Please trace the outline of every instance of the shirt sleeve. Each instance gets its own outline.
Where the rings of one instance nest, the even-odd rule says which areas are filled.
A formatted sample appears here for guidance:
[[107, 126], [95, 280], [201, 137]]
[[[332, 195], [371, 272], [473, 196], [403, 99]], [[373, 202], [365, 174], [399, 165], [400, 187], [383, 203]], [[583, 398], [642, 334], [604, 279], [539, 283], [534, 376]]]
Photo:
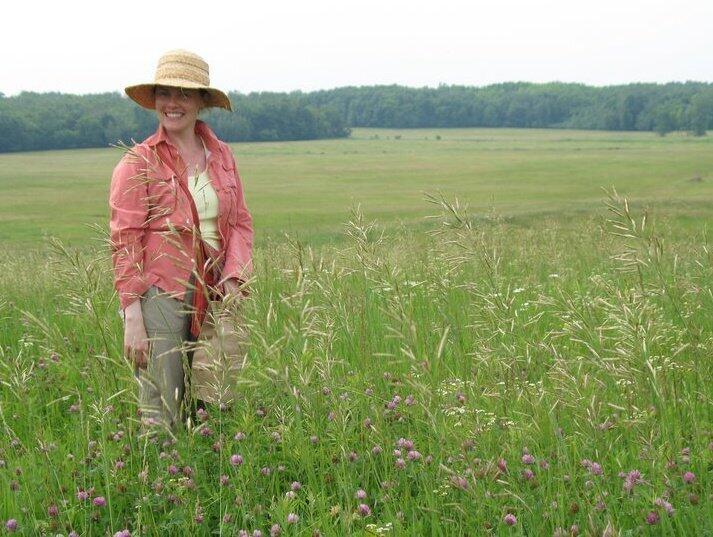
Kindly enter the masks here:
[[227, 148], [228, 153], [235, 171], [236, 190], [237, 198], [236, 202], [237, 214], [235, 224], [230, 224], [226, 250], [226, 260], [223, 272], [223, 281], [233, 278], [243, 281], [247, 280], [253, 269], [252, 259], [253, 233], [252, 218], [246, 204], [242, 185], [232, 152]]
[[145, 174], [146, 164], [141, 162], [140, 154], [135, 149], [127, 152], [114, 170], [111, 182], [109, 202], [110, 208], [110, 235], [114, 273], [115, 287], [118, 292], [121, 308], [124, 309], [142, 295], [149, 287], [144, 278], [143, 265], [143, 239], [147, 224], [148, 207]]

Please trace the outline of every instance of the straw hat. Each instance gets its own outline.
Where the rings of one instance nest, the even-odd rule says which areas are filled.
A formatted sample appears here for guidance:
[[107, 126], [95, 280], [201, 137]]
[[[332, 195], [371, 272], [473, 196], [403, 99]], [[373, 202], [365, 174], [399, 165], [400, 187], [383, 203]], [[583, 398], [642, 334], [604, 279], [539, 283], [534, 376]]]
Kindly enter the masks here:
[[229, 98], [225, 93], [215, 88], [210, 87], [208, 64], [199, 55], [183, 50], [173, 50], [164, 54], [159, 60], [153, 82], [125, 87], [125, 92], [129, 97], [143, 107], [149, 109], [155, 109], [154, 89], [158, 85], [191, 89], [203, 89], [207, 91], [206, 105], [210, 107], [219, 107], [232, 110]]

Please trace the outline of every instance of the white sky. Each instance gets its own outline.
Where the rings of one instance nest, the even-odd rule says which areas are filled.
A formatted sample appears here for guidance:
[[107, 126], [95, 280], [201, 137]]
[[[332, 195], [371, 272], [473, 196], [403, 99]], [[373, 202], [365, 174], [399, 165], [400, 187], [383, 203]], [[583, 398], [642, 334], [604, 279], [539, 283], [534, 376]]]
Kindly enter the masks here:
[[3, 5], [0, 38], [0, 91], [10, 96], [24, 90], [81, 93], [121, 91], [127, 84], [152, 81], [157, 58], [166, 50], [183, 47], [201, 54], [210, 64], [212, 84], [227, 91], [277, 91], [326, 89], [345, 85], [398, 84], [423, 87], [444, 84], [484, 85], [504, 81], [569, 81], [600, 85], [640, 81], [657, 82], [713, 79], [713, 0], [494, 0], [486, 1], [323, 0], [176, 1], [172, 2], [32, 1], [14, 0]]

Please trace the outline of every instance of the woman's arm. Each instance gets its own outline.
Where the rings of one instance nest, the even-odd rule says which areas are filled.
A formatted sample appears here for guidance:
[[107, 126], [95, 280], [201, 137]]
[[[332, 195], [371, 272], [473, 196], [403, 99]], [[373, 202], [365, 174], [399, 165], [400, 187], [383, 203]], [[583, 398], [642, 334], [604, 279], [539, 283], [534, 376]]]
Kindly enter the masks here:
[[230, 226], [226, 248], [226, 261], [223, 271], [223, 278], [225, 283], [234, 278], [236, 286], [240, 286], [241, 282], [247, 281], [252, 271], [252, 250], [254, 234], [251, 215], [245, 202], [242, 184], [239, 175], [233, 156], [228, 148], [235, 171], [235, 175], [237, 199], [237, 220], [234, 226]]
[[145, 368], [147, 362], [148, 344], [139, 297], [148, 289], [143, 277], [143, 239], [148, 211], [146, 183], [139, 156], [132, 150], [124, 156], [115, 169], [112, 178], [110, 192], [110, 233], [115, 282], [115, 286], [118, 292], [121, 306], [124, 311], [124, 354], [136, 367]]
[[116, 167], [112, 176], [109, 201], [110, 207], [110, 234], [115, 282], [115, 286], [118, 292], [121, 306], [123, 310], [144, 293], [148, 287], [143, 276], [143, 241], [148, 213], [147, 190], [145, 175], [142, 171], [146, 166], [140, 162], [141, 157], [131, 149], [122, 159]]

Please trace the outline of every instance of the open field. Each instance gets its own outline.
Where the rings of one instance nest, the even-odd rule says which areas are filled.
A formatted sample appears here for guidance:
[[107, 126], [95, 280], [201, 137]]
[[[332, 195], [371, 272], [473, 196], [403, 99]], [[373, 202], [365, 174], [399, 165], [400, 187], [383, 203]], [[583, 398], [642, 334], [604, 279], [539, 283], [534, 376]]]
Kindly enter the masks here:
[[[497, 130], [391, 131], [358, 129], [353, 140], [237, 145], [235, 149], [258, 232], [255, 281], [242, 313], [251, 333], [250, 352], [235, 405], [212, 409], [199, 425], [153, 442], [139, 435], [134, 374], [121, 356], [121, 325], [104, 250], [95, 248], [96, 233], [81, 224], [104, 222], [108, 177], [117, 153], [106, 150], [0, 155], [0, 453], [0, 521], [24, 535], [112, 535], [127, 528], [134, 535], [272, 535], [545, 535], [713, 535], [713, 262], [707, 228], [713, 214], [713, 143], [707, 139], [643, 134]], [[608, 199], [600, 187], [610, 185], [632, 199], [630, 212], [621, 198]], [[43, 233], [55, 234], [73, 246], [64, 248], [41, 242]], [[470, 204], [470, 213], [452, 204], [455, 197]], [[425, 203], [423, 191], [445, 195]]]
[[[385, 223], [420, 223], [430, 209], [423, 201], [423, 192], [441, 191], [469, 203], [475, 215], [494, 211], [525, 222], [543, 215], [573, 216], [601, 211], [601, 187], [616, 186], [619, 192], [640, 203], [654, 204], [685, 219], [711, 215], [713, 195], [713, 139], [673, 135], [660, 138], [651, 133], [622, 133], [542, 130], [477, 129], [396, 131], [356, 129], [351, 139], [280, 143], [240, 144], [233, 145], [245, 186], [247, 200], [255, 219], [258, 243], [270, 236], [279, 236], [286, 231], [319, 242], [331, 241], [353, 205], [361, 203], [367, 216]], [[111, 170], [121, 155], [116, 149], [0, 154], [0, 245], [38, 245], [48, 234], [79, 244], [91, 235], [85, 225], [107, 223], [106, 201]]]

